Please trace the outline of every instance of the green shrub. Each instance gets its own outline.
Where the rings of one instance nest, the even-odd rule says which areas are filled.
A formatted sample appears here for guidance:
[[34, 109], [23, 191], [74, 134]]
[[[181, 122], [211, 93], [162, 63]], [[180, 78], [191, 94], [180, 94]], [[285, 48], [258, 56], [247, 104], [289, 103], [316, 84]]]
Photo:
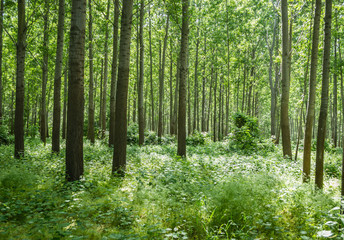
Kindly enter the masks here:
[[132, 145], [138, 144], [139, 140], [139, 136], [138, 131], [139, 133], [138, 124], [134, 123], [130, 125], [129, 124], [127, 131], [127, 144]]
[[257, 145], [257, 142], [259, 138], [259, 131], [258, 126], [257, 119], [246, 115], [241, 113], [235, 113], [233, 117], [234, 122], [234, 126], [233, 131], [231, 135], [231, 139], [234, 146], [240, 149], [247, 149], [245, 150], [255, 149]]
[[0, 128], [0, 145], [6, 145], [10, 144], [14, 142], [14, 137], [9, 134], [9, 130], [7, 126], [5, 125], [1, 125]]
[[186, 144], [188, 145], [195, 146], [200, 145], [204, 145], [205, 143], [205, 136], [201, 133], [197, 131], [194, 134], [190, 135], [186, 138]]

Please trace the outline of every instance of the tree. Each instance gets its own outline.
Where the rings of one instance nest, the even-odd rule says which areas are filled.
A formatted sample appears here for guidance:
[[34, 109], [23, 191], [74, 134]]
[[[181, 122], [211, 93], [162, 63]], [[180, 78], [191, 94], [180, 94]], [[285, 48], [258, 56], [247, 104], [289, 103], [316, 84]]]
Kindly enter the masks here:
[[15, 146], [14, 157], [19, 158], [24, 156], [24, 93], [25, 89], [24, 86], [25, 64], [26, 42], [26, 34], [27, 28], [26, 30], [25, 13], [25, 0], [18, 0], [18, 23], [17, 46], [17, 57], [16, 80], [16, 90], [15, 121], [14, 127], [15, 137]]
[[113, 51], [112, 72], [111, 82], [110, 103], [110, 111], [109, 142], [109, 146], [112, 146], [114, 142], [114, 138], [115, 118], [115, 112], [116, 96], [117, 74], [118, 51], [118, 35], [119, 13], [119, 0], [115, 0], [114, 5], [115, 10], [114, 13], [113, 34]]
[[3, 110], [2, 112], [3, 104], [3, 83], [2, 85], [3, 79], [2, 69], [3, 47], [3, 17], [4, 5], [4, 1], [2, 0], [0, 2], [0, 125], [2, 125], [3, 117]]
[[50, 5], [49, 0], [45, 0], [44, 14], [43, 18], [44, 18], [43, 49], [43, 53], [42, 74], [42, 91], [41, 98], [40, 119], [40, 132], [41, 140], [44, 144], [45, 145], [46, 144], [47, 130], [47, 121], [46, 117], [47, 113], [46, 108], [46, 91], [48, 76], [48, 63], [49, 51], [48, 47], [49, 35], [49, 11]]
[[328, 96], [329, 86], [330, 64], [331, 37], [332, 6], [332, 0], [326, 0], [325, 15], [324, 46], [322, 83], [321, 102], [318, 129], [317, 143], [316, 158], [316, 168], [315, 181], [316, 185], [319, 189], [323, 189], [323, 176], [324, 154], [324, 148], [326, 133], [326, 126], [328, 107]]
[[164, 92], [164, 82], [165, 66], [166, 52], [168, 35], [169, 23], [169, 16], [167, 16], [166, 24], [164, 41], [162, 57], [159, 84], [159, 110], [158, 129], [158, 137], [161, 138], [163, 130], [163, 112]]
[[88, 40], [89, 44], [89, 92], [88, 113], [88, 128], [87, 137], [93, 144], [95, 141], [95, 132], [94, 128], [95, 118], [94, 99], [93, 86], [94, 82], [93, 77], [93, 25], [92, 4], [90, 0], [88, 3], [89, 11], [89, 17], [88, 26], [89, 32], [88, 30], [89, 36]]
[[182, 23], [181, 38], [180, 61], [179, 97], [179, 102], [178, 125], [178, 146], [177, 155], [186, 157], [186, 83], [188, 72], [187, 62], [188, 50], [188, 46], [189, 24], [189, 14], [188, 10], [189, 6], [189, 0], [182, 0]]
[[138, 109], [139, 129], [139, 145], [143, 145], [144, 143], [144, 129], [145, 127], [144, 110], [143, 106], [144, 102], [143, 95], [144, 81], [144, 49], [143, 32], [144, 12], [144, 0], [141, 0], [140, 13], [140, 31], [139, 35], [140, 45], [140, 70], [139, 74], [138, 91]]
[[282, 0], [281, 4], [282, 20], [282, 85], [281, 108], [281, 119], [280, 121], [281, 125], [282, 135], [283, 155], [290, 158], [292, 157], [291, 144], [290, 136], [289, 113], [288, 115], [289, 103], [290, 81], [289, 77], [288, 64], [289, 64], [288, 60], [290, 52], [289, 51], [288, 23], [288, 0]]
[[86, 11], [86, 0], [72, 0], [72, 11], [71, 22], [70, 37], [69, 60], [70, 79], [68, 85], [68, 96], [67, 119], [66, 153], [66, 179], [69, 181], [79, 180], [83, 172], [83, 136], [84, 114], [84, 68], [85, 46]]
[[307, 107], [306, 123], [305, 128], [304, 144], [303, 163], [303, 181], [305, 182], [309, 181], [310, 174], [311, 160], [311, 144], [312, 136], [313, 124], [315, 113], [315, 97], [317, 68], [318, 56], [319, 31], [320, 24], [321, 10], [321, 0], [316, 0], [314, 20], [313, 34], [312, 43], [311, 64], [309, 84], [309, 89]]
[[65, 0], [59, 0], [59, 5], [58, 28], [57, 41], [56, 56], [55, 65], [54, 88], [54, 99], [53, 120], [52, 143], [52, 152], [60, 152], [60, 136], [61, 114], [61, 86], [62, 70], [63, 54], [64, 32], [64, 16], [65, 12], [64, 10]]
[[117, 173], [124, 176], [126, 164], [127, 128], [127, 103], [128, 89], [129, 73], [130, 55], [130, 51], [132, 20], [133, 0], [123, 0], [123, 4], [121, 20], [121, 31], [119, 53], [118, 78], [117, 86], [116, 99], [115, 126], [114, 151], [112, 169], [112, 174]]

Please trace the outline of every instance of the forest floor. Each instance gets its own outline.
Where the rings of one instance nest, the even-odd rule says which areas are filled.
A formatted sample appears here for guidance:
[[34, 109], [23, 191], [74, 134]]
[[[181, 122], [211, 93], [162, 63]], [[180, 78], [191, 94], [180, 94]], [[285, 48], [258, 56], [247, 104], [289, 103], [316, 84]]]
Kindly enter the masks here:
[[176, 156], [176, 143], [142, 146], [128, 145], [127, 170], [124, 178], [110, 177], [113, 151], [103, 141], [97, 141], [94, 146], [85, 140], [84, 147], [84, 165], [85, 173], [82, 181], [66, 184], [64, 175], [65, 155], [63, 150], [59, 155], [51, 154], [51, 147], [49, 143], [45, 146], [37, 139], [26, 139], [25, 159], [17, 160], [13, 158], [13, 145], [0, 145], [0, 239], [326, 239], [343, 239], [344, 218], [340, 214], [340, 175], [341, 151], [337, 149], [326, 152], [325, 179], [324, 191], [314, 190], [313, 178], [310, 184], [301, 184], [302, 160], [296, 162], [283, 158], [280, 148], [276, 147], [267, 139], [263, 148], [248, 152], [230, 149], [228, 141], [212, 143], [208, 137], [203, 145], [187, 146], [187, 158], [183, 159]]

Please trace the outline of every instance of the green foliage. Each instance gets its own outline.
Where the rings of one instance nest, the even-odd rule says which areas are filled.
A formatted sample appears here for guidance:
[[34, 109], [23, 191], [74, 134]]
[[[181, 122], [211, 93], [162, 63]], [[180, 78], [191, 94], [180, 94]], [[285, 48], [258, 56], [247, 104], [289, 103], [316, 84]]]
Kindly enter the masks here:
[[189, 145], [193, 146], [200, 145], [204, 145], [205, 143], [205, 134], [201, 133], [197, 131], [196, 131], [191, 135], [187, 136], [186, 140], [186, 144]]
[[231, 137], [232, 143], [233, 141], [234, 146], [240, 149], [251, 150], [256, 148], [257, 146], [257, 142], [259, 138], [259, 131], [258, 126], [257, 119], [246, 115], [242, 113], [237, 112], [233, 116], [234, 125], [233, 130]]
[[[146, 131], [144, 132], [145, 138], [144, 144], [146, 145], [165, 144], [169, 144], [175, 142], [175, 137], [166, 135], [162, 137], [159, 139], [156, 133], [157, 132], [150, 131]], [[127, 143], [130, 145], [137, 145], [139, 141], [139, 131], [138, 126], [136, 123], [132, 123], [134, 124], [129, 125], [127, 132]]]
[[[51, 146], [49, 141], [45, 147], [39, 140], [26, 141], [26, 159], [17, 160], [13, 158], [13, 146], [0, 145], [0, 239], [196, 239], [312, 239], [321, 238], [342, 239], [342, 219], [336, 206], [339, 206], [339, 185], [330, 186], [333, 191], [314, 192], [312, 185], [301, 184], [300, 179], [301, 165], [297, 163], [283, 159], [281, 151], [273, 145], [269, 139], [259, 142], [257, 154], [251, 155], [242, 155], [240, 151], [228, 152], [228, 142], [213, 142], [205, 140], [205, 144], [187, 145], [188, 158], [176, 157], [176, 144], [155, 144], [155, 134], [150, 132], [154, 143], [140, 147], [135, 144], [128, 146], [128, 163], [125, 178], [110, 177], [112, 150], [99, 140], [93, 145], [86, 141], [84, 146], [85, 173], [81, 181], [66, 184], [64, 176], [64, 150], [59, 155], [51, 153]], [[331, 153], [331, 163], [339, 164], [340, 157], [338, 153]], [[271, 149], [265, 152], [259, 147], [260, 143], [265, 146], [272, 144]]]
[[13, 136], [9, 134], [9, 130], [7, 126], [5, 125], [0, 125], [0, 145], [4, 144], [6, 145], [14, 142], [14, 138]]

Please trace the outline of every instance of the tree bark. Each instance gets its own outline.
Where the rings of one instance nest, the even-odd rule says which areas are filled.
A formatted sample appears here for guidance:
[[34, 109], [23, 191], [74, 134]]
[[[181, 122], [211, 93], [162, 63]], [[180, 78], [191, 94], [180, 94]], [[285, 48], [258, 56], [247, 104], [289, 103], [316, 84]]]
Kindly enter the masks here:
[[52, 151], [58, 153], [60, 150], [60, 140], [61, 106], [61, 86], [62, 70], [63, 54], [64, 32], [64, 17], [65, 9], [64, 11], [65, 0], [59, 0], [59, 5], [58, 28], [57, 40], [56, 57], [55, 66], [54, 89], [54, 99], [53, 120], [52, 143]]
[[138, 110], [139, 130], [139, 144], [141, 147], [144, 143], [144, 130], [145, 126], [144, 117], [144, 111], [143, 107], [144, 101], [143, 91], [144, 85], [144, 48], [143, 33], [144, 13], [144, 0], [141, 0], [140, 13], [140, 31], [139, 35], [140, 43], [140, 72], [138, 86]]
[[79, 180], [84, 171], [83, 162], [83, 135], [84, 113], [84, 68], [85, 46], [86, 11], [86, 0], [72, 0], [72, 11], [70, 35], [69, 62], [70, 75], [71, 77], [68, 86], [68, 98], [67, 121], [66, 152], [66, 179], [69, 181]]
[[109, 33], [108, 24], [109, 18], [110, 4], [111, 0], [108, 0], [107, 7], [106, 17], [105, 22], [106, 20], [105, 27], [105, 36], [104, 55], [104, 72], [103, 85], [102, 104], [101, 120], [102, 138], [105, 138], [106, 126], [106, 111], [107, 93], [107, 89], [108, 69], [108, 45]]
[[[333, 137], [333, 142], [335, 149], [337, 146], [337, 134], [338, 130], [337, 125], [338, 124], [337, 115], [337, 76], [336, 71], [334, 71], [333, 76], [333, 123], [332, 127]], [[337, 53], [336, 55], [337, 50], [336, 45], [337, 47], [337, 39], [335, 39], [334, 48], [334, 55], [335, 57], [334, 64], [336, 67], [337, 57]]]
[[193, 121], [192, 132], [196, 131], [195, 130], [199, 131], [198, 123], [199, 125], [198, 116], [198, 77], [198, 61], [199, 43], [199, 29], [197, 26], [196, 43], [196, 47], [195, 66], [195, 71], [194, 93], [194, 106]]
[[3, 110], [2, 112], [3, 106], [3, 87], [2, 80], [3, 82], [2, 66], [3, 48], [3, 20], [4, 4], [4, 0], [1, 0], [0, 3], [0, 125], [2, 125], [3, 119]]
[[323, 188], [323, 177], [324, 155], [324, 148], [326, 133], [326, 125], [328, 109], [328, 98], [329, 86], [330, 64], [331, 37], [331, 31], [332, 9], [332, 0], [326, 0], [325, 15], [324, 45], [323, 66], [322, 83], [321, 102], [319, 118], [318, 129], [317, 143], [316, 156], [316, 162], [315, 183], [318, 188], [321, 189]]
[[25, 63], [26, 41], [26, 34], [25, 9], [25, 0], [18, 0], [18, 23], [17, 46], [17, 58], [16, 81], [16, 95], [15, 118], [14, 130], [15, 136], [15, 144], [14, 157], [19, 158], [24, 156], [24, 96], [24, 89]]
[[109, 146], [113, 146], [114, 142], [115, 117], [116, 93], [117, 80], [118, 48], [118, 36], [119, 14], [119, 0], [115, 0], [114, 3], [115, 12], [114, 13], [113, 34], [113, 52], [112, 73], [111, 83], [110, 104], [110, 115], [109, 134]]
[[187, 59], [188, 53], [188, 46], [189, 24], [189, 14], [188, 10], [189, 6], [189, 0], [182, 0], [182, 25], [181, 38], [180, 61], [181, 65], [180, 66], [180, 73], [179, 96], [179, 103], [178, 126], [178, 148], [177, 153], [179, 156], [186, 157], [186, 81], [188, 73]]
[[163, 48], [161, 64], [159, 87], [159, 110], [158, 129], [158, 137], [161, 138], [163, 130], [163, 111], [164, 91], [164, 80], [165, 66], [166, 52], [168, 35], [169, 23], [169, 16], [167, 16], [166, 24], [164, 41]]
[[307, 108], [306, 122], [305, 129], [304, 143], [303, 164], [303, 182], [308, 182], [310, 177], [311, 159], [311, 145], [312, 137], [313, 123], [315, 115], [315, 105], [316, 83], [317, 68], [318, 56], [319, 30], [320, 25], [321, 9], [321, 0], [316, 0], [314, 20], [312, 47], [311, 62], [310, 76], [309, 83], [309, 90]]
[[118, 78], [116, 97], [115, 127], [114, 150], [112, 169], [112, 174], [117, 173], [123, 176], [125, 172], [126, 163], [127, 131], [127, 106], [128, 86], [129, 76], [130, 54], [131, 33], [132, 23], [132, 18], [133, 0], [123, 0], [123, 4], [121, 20], [121, 29], [119, 53]]
[[66, 139], [66, 134], [67, 116], [67, 92], [68, 86], [67, 88], [68, 83], [67, 79], [69, 78], [70, 72], [68, 68], [68, 64], [67, 63], [65, 68], [64, 85], [64, 92], [63, 109], [62, 126], [62, 139]]
[[48, 76], [48, 58], [49, 54], [48, 50], [49, 32], [49, 4], [50, 6], [49, 0], [45, 0], [44, 14], [43, 18], [44, 18], [43, 49], [42, 80], [42, 88], [41, 99], [40, 120], [40, 133], [41, 141], [46, 145], [47, 128], [46, 127], [47, 123], [46, 114], [46, 91]]
[[[153, 79], [153, 60], [152, 49], [151, 32], [151, 16], [150, 7], [149, 8], [149, 43], [150, 61], [150, 87], [151, 105], [151, 130], [155, 131], [155, 126], [154, 115], [155, 117], [154, 110], [154, 96]], [[150, 4], [148, 5], [150, 6]]]
[[95, 142], [95, 131], [94, 127], [95, 117], [94, 100], [93, 85], [93, 55], [93, 23], [92, 6], [92, 2], [90, 1], [88, 2], [89, 12], [89, 23], [88, 21], [89, 36], [88, 41], [89, 39], [89, 94], [88, 115], [88, 130], [87, 137], [91, 142], [93, 145]]

